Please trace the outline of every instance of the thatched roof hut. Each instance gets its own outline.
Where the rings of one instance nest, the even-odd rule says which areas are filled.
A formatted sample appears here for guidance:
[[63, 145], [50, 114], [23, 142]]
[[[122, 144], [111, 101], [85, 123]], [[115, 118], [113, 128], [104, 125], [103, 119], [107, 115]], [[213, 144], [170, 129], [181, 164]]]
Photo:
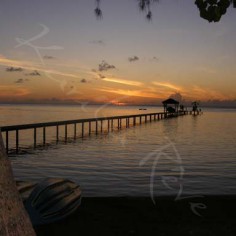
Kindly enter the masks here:
[[[179, 102], [171, 98], [168, 99], [163, 101], [162, 103], [164, 108], [164, 112], [166, 112], [171, 109], [168, 109], [169, 106], [168, 105], [174, 105], [174, 107], [172, 110], [173, 112], [173, 109], [176, 111], [178, 111], [179, 103]], [[172, 108], [171, 106], [170, 107]]]

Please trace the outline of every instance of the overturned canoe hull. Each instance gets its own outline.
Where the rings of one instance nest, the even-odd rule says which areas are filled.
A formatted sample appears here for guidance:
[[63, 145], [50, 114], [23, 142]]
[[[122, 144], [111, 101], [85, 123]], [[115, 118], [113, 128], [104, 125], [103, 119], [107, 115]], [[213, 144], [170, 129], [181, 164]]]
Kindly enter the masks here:
[[18, 182], [18, 189], [21, 195], [24, 202], [25, 207], [30, 217], [31, 221], [34, 226], [38, 226], [55, 222], [61, 220], [65, 218], [77, 210], [81, 203], [81, 190], [79, 186], [70, 180], [58, 178], [49, 178], [37, 184], [34, 183]]

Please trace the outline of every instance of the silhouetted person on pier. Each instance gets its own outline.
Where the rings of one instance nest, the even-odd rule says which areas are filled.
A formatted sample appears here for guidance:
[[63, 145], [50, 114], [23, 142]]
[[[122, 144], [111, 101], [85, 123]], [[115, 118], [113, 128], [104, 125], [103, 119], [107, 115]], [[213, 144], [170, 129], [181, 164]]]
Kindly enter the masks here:
[[198, 109], [199, 103], [197, 101], [193, 101], [195, 102], [192, 102], [192, 107], [193, 105], [192, 110], [195, 116], [197, 112], [198, 115], [199, 114], [199, 110]]

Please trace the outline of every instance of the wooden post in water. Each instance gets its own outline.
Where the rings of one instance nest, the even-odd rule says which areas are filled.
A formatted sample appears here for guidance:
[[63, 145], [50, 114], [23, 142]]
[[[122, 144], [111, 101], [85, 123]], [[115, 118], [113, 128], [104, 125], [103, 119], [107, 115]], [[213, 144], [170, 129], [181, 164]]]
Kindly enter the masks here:
[[43, 127], [43, 145], [46, 145], [46, 127]]
[[110, 120], [108, 118], [107, 123], [107, 127], [109, 133], [110, 127]]
[[36, 148], [37, 144], [37, 131], [35, 127], [34, 129], [34, 148]]
[[97, 136], [98, 132], [98, 121], [96, 119], [96, 132], [95, 130]]
[[65, 126], [65, 142], [67, 142], [67, 123]]
[[145, 123], [147, 123], [147, 115], [145, 115]]
[[91, 121], [89, 121], [89, 137], [91, 134]]
[[103, 131], [103, 120], [101, 120], [101, 134]]
[[140, 116], [139, 124], [140, 123], [141, 125], [142, 121], [142, 116]]
[[74, 127], [74, 139], [76, 139], [77, 135], [77, 124], [75, 122]]
[[57, 124], [56, 129], [56, 142], [60, 141], [59, 140], [59, 126]]
[[19, 132], [20, 131], [16, 130], [16, 153], [18, 153], [19, 149]]
[[84, 122], [82, 122], [81, 126], [82, 124], [82, 139], [84, 136]]
[[152, 122], [152, 115], [150, 115], [150, 122]]

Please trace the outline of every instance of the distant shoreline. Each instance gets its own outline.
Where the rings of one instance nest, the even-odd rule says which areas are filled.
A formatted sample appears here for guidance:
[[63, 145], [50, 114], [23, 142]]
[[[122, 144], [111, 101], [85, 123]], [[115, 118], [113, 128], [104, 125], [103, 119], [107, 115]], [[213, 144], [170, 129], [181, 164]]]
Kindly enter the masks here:
[[[145, 107], [162, 107], [161, 103], [156, 105], [152, 104], [144, 105], [145, 104], [137, 105], [119, 105], [102, 103], [100, 104], [86, 104], [70, 103], [66, 104], [68, 103], [0, 103], [0, 106], [78, 106], [76, 107], [85, 106], [101, 106], [105, 105], [111, 107], [136, 107], [140, 108]], [[236, 105], [234, 106], [216, 106], [218, 105], [211, 106], [202, 104], [204, 105], [199, 106], [204, 109], [204, 108], [209, 109], [236, 109]], [[188, 109], [191, 109], [191, 105], [187, 106]]]

